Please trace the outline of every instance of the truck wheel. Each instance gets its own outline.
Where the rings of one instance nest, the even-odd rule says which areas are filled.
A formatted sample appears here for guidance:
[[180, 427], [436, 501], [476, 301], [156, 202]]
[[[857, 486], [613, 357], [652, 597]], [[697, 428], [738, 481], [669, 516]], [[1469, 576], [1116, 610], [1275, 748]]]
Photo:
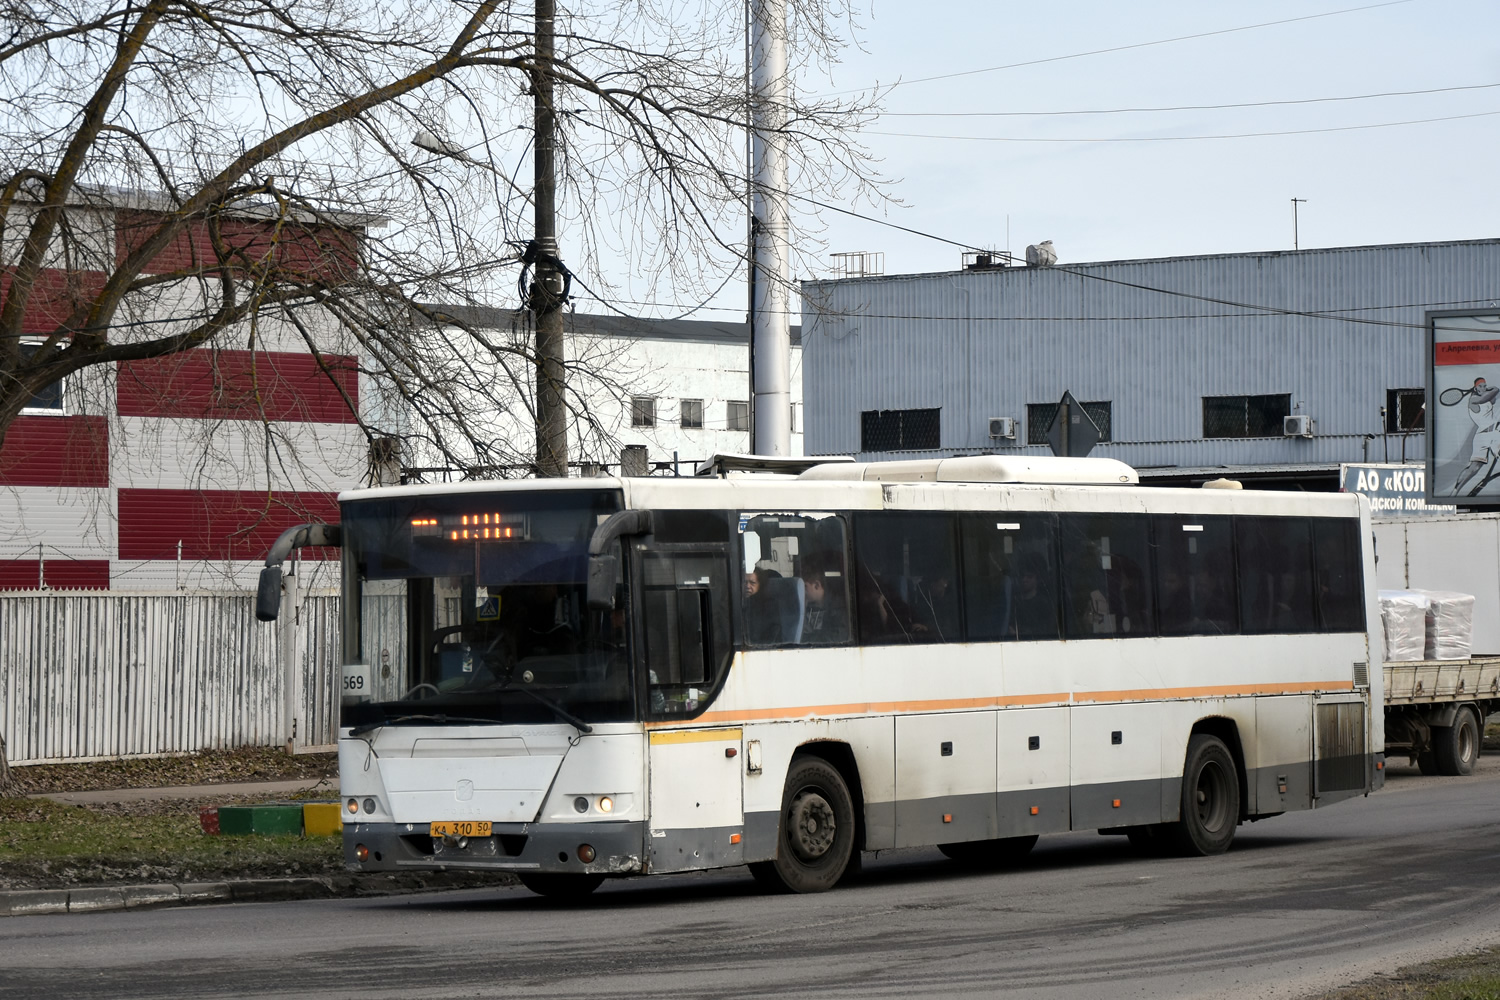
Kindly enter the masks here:
[[852, 799], [843, 779], [834, 767], [817, 757], [803, 757], [793, 761], [785, 782], [776, 856], [772, 861], [752, 863], [751, 873], [761, 885], [799, 893], [826, 891], [834, 887], [844, 875], [853, 855], [856, 824]]
[[1433, 746], [1439, 773], [1451, 776], [1464, 776], [1472, 774], [1479, 750], [1480, 734], [1475, 714], [1467, 705], [1458, 709], [1452, 727], [1432, 727]]
[[[1425, 776], [1434, 776], [1440, 773], [1436, 754], [1430, 749], [1417, 753], [1417, 765], [1420, 773]], [[1434, 729], [1431, 731], [1434, 737], [1440, 730]]]
[[1238, 776], [1232, 755], [1222, 741], [1210, 735], [1200, 733], [1191, 737], [1186, 756], [1182, 782], [1181, 817], [1177, 823], [1168, 825], [1169, 842], [1176, 852], [1185, 856], [1204, 856], [1224, 853], [1230, 845], [1239, 821], [1240, 803]]

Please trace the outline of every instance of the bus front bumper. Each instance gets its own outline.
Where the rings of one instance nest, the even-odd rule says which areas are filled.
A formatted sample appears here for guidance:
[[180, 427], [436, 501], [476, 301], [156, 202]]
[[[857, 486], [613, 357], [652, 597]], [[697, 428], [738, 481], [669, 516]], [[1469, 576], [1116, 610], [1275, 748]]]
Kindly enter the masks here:
[[491, 835], [462, 838], [429, 836], [427, 824], [355, 823], [343, 827], [344, 860], [347, 868], [357, 871], [441, 870], [477, 870], [618, 875], [637, 874], [644, 870], [645, 823], [624, 821], [607, 823], [493, 824]]

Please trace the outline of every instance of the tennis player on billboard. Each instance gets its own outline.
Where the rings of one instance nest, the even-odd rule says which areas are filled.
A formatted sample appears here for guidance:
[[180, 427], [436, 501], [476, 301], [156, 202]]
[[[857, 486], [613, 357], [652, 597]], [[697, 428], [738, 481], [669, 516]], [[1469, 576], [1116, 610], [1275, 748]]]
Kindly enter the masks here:
[[1455, 499], [1500, 498], [1500, 391], [1500, 315], [1434, 317], [1433, 322], [1433, 397], [1439, 405], [1429, 418], [1433, 462], [1431, 487], [1434, 495]]

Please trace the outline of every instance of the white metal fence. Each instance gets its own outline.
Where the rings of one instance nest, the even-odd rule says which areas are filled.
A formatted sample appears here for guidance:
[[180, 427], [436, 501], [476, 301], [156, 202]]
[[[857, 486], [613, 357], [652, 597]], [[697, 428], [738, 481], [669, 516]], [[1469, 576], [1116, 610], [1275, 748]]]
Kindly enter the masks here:
[[338, 596], [303, 596], [298, 604], [285, 600], [280, 621], [261, 624], [254, 619], [254, 595], [194, 593], [126, 594], [120, 593], [14, 593], [0, 596], [0, 726], [11, 763], [19, 764], [167, 754], [252, 745], [271, 745], [305, 749], [333, 744], [336, 738], [339, 669]]

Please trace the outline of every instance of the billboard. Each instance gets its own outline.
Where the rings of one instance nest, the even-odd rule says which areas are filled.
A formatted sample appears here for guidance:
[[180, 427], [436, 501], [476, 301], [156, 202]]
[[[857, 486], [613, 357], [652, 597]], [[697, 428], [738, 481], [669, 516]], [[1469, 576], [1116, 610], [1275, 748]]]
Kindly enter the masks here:
[[1426, 495], [1429, 503], [1455, 503], [1468, 507], [1500, 507], [1500, 401], [1500, 312], [1428, 312], [1427, 453]]

